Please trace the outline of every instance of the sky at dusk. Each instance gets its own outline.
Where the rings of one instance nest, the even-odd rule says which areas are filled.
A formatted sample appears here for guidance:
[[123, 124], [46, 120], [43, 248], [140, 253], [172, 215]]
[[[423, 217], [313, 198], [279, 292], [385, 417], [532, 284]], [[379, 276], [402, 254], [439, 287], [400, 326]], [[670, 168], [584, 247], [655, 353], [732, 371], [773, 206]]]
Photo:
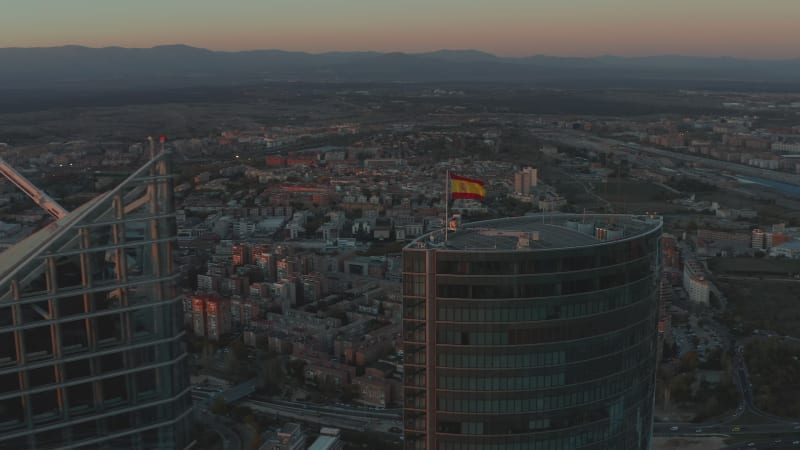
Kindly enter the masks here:
[[144, 47], [178, 43], [219, 50], [278, 49], [313, 52], [366, 50], [416, 52], [444, 49], [477, 49], [508, 56], [546, 55], [569, 56], [677, 54], [711, 56], [733, 56], [764, 59], [800, 57], [800, 0], [374, 0], [0, 0], [0, 47], [26, 47], [67, 45]]

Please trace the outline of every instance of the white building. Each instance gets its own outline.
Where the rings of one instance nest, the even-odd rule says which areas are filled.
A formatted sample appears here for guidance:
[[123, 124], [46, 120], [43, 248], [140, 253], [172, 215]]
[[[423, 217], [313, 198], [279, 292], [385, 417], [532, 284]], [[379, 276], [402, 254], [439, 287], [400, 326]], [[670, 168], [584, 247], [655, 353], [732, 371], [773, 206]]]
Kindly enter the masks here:
[[800, 153], [800, 143], [792, 142], [776, 142], [771, 144], [771, 150], [775, 152], [782, 152], [791, 154], [794, 153]]
[[256, 223], [252, 221], [244, 219], [240, 219], [232, 224], [232, 230], [234, 235], [241, 237], [245, 237], [251, 235], [255, 232], [256, 228]]
[[335, 428], [324, 427], [320, 429], [320, 435], [309, 448], [308, 450], [343, 450], [344, 445], [340, 438], [340, 429]]
[[683, 286], [687, 293], [690, 300], [696, 302], [708, 305], [710, 296], [710, 289], [709, 282], [706, 277], [702, 266], [695, 259], [687, 259], [684, 265], [683, 278]]

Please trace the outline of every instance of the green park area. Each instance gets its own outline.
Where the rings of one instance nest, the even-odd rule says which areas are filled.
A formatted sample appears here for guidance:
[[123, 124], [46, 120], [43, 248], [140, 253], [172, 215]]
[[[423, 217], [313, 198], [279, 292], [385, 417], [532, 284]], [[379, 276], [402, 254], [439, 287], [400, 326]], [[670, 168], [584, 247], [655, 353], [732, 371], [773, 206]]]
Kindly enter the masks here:
[[750, 335], [756, 330], [764, 330], [773, 331], [779, 334], [799, 337], [800, 331], [800, 281], [792, 279], [781, 280], [767, 279], [757, 279], [733, 276], [715, 279], [715, 283], [728, 300], [728, 308], [722, 317], [724, 322], [735, 332], [745, 335]]
[[674, 415], [692, 413], [685, 418], [692, 422], [704, 422], [723, 415], [734, 409], [738, 403], [739, 395], [733, 381], [731, 356], [721, 350], [717, 350], [708, 356], [705, 362], [701, 363], [696, 352], [687, 352], [676, 365], [663, 365], [658, 369], [656, 402], [665, 414]]
[[714, 275], [729, 276], [737, 276], [735, 275], [747, 276], [790, 277], [800, 273], [800, 260], [796, 260], [783, 258], [764, 258], [742, 257], [731, 258], [725, 257], [717, 257], [709, 260], [708, 263], [709, 268]]
[[745, 357], [751, 381], [753, 385], [754, 400], [759, 409], [778, 416], [787, 417], [800, 417], [800, 343], [793, 342], [774, 337], [773, 338], [752, 340], [745, 348]]

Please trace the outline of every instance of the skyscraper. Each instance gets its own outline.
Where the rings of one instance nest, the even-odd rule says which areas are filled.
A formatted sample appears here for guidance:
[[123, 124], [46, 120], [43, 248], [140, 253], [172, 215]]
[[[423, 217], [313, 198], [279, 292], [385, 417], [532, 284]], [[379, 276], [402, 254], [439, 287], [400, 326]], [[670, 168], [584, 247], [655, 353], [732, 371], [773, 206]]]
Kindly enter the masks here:
[[648, 449], [651, 441], [656, 355], [661, 218], [646, 216], [556, 214], [494, 220], [467, 224], [446, 239], [438, 231], [415, 240], [403, 250], [403, 323], [405, 360], [404, 415], [405, 448], [435, 450]]
[[80, 448], [85, 449], [185, 449], [190, 443], [191, 400], [181, 318], [181, 297], [176, 288], [177, 274], [173, 264], [172, 246], [176, 236], [171, 177], [167, 154], [161, 152], [113, 190], [82, 205], [0, 255], [0, 449]]

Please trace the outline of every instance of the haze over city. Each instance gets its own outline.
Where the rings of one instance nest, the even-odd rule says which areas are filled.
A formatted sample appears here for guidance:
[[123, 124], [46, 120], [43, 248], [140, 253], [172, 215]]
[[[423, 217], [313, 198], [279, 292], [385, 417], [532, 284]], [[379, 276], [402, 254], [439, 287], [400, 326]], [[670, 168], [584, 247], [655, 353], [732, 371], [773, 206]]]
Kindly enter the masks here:
[[196, 0], [113, 2], [98, 0], [77, 0], [66, 2], [3, 0], [0, 21], [0, 47], [33, 47], [66, 45], [144, 47], [178, 43], [218, 50], [278, 49], [310, 52], [345, 51], [420, 52], [442, 49], [477, 49], [505, 56], [551, 55], [564, 56], [592, 56], [605, 55], [638, 56], [672, 54], [699, 56], [730, 56], [759, 59], [798, 58], [800, 3], [792, 0], [687, 0], [665, 1], [614, 0], [602, 1], [501, 0], [490, 2], [447, 0], [431, 2], [421, 0], [393, 1], [266, 1], [236, 0], [230, 1]]

